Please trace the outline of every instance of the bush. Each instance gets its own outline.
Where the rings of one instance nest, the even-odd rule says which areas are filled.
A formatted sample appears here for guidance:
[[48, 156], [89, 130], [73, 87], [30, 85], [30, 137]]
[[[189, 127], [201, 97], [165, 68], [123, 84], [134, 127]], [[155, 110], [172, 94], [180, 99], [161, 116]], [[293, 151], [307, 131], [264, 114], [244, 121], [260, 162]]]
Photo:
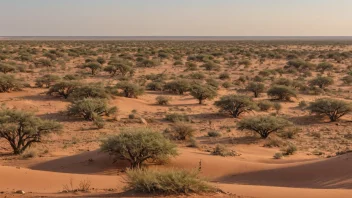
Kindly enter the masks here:
[[292, 86], [293, 83], [292, 80], [285, 78], [280, 78], [276, 80], [275, 80], [274, 84], [276, 85], [280, 85], [287, 86], [287, 87]]
[[308, 105], [309, 104], [305, 101], [300, 101], [298, 105], [299, 108], [303, 109], [307, 107]]
[[221, 97], [219, 101], [217, 101], [214, 103], [221, 111], [228, 112], [235, 118], [236, 118], [242, 113], [257, 109], [257, 105], [254, 103], [252, 99], [246, 96], [238, 95], [228, 95]]
[[37, 117], [30, 113], [16, 110], [4, 109], [0, 109], [0, 138], [6, 140], [10, 145], [12, 149], [14, 154], [21, 154], [34, 143], [41, 142], [43, 136], [52, 132], [59, 131], [62, 127], [59, 123], [55, 122], [56, 121], [43, 120]]
[[283, 154], [281, 153], [275, 153], [273, 157], [275, 159], [279, 159], [283, 158]]
[[85, 64], [81, 67], [84, 68], [88, 68], [92, 71], [91, 72], [92, 75], [96, 75], [97, 71], [101, 70], [102, 69], [102, 65], [98, 62], [89, 62]]
[[209, 137], [221, 137], [221, 133], [217, 131], [209, 131], [208, 134]]
[[282, 149], [283, 155], [292, 155], [297, 151], [297, 147], [293, 144], [292, 143], [290, 144], [286, 147]]
[[164, 118], [168, 121], [175, 122], [189, 122], [190, 120], [188, 116], [184, 114], [173, 113], [171, 114], [166, 115], [166, 118]]
[[49, 74], [47, 74], [43, 76], [36, 79], [35, 82], [37, 83], [35, 83], [37, 87], [41, 87], [46, 86], [44, 87], [49, 87], [54, 83], [60, 80], [60, 77], [55, 75]]
[[81, 85], [75, 88], [68, 98], [71, 100], [80, 100], [86, 98], [95, 98], [106, 99], [110, 98], [110, 94], [107, 91], [103, 86], [102, 84], [98, 83], [91, 83], [89, 84]]
[[170, 97], [164, 96], [160, 96], [156, 97], [157, 104], [162, 105], [168, 105], [171, 99]]
[[222, 157], [231, 156], [236, 156], [236, 153], [233, 151], [229, 150], [226, 146], [222, 145], [220, 145], [218, 144], [211, 153], [213, 155], [224, 156]]
[[310, 81], [309, 80], [309, 85], [312, 86], [317, 86], [322, 89], [326, 88], [328, 86], [333, 84], [334, 82], [334, 80], [333, 79], [329, 77], [324, 77], [320, 76], [315, 78]]
[[143, 169], [145, 170], [138, 169], [134, 170], [128, 170], [127, 173], [128, 178], [127, 180], [128, 188], [138, 192], [149, 193], [155, 193], [176, 194], [203, 193], [207, 193], [216, 192], [216, 188], [211, 186], [203, 179], [199, 175], [199, 171], [174, 170], [162, 171]]
[[0, 93], [3, 92], [17, 91], [21, 90], [21, 89], [23, 85], [20, 81], [13, 76], [12, 75], [4, 74], [0, 74]]
[[227, 81], [223, 83], [222, 86], [222, 87], [227, 88], [228, 88], [232, 87], [232, 83]]
[[223, 80], [230, 79], [230, 74], [227, 72], [223, 72], [225, 73], [221, 73], [219, 76], [219, 79]]
[[144, 88], [134, 83], [131, 83], [126, 81], [122, 81], [122, 82], [117, 83], [116, 88], [121, 89], [124, 96], [125, 97], [132, 98], [136, 98], [141, 95], [144, 94]]
[[254, 117], [248, 118], [246, 118], [238, 122], [238, 129], [243, 130], [245, 130], [244, 129], [253, 131], [259, 134], [264, 139], [268, 137], [271, 133], [276, 132], [292, 125], [294, 125], [292, 123], [283, 118], [276, 117], [272, 116], [266, 116], [263, 115]]
[[194, 136], [194, 132], [197, 131], [190, 125], [182, 123], [177, 123], [173, 125], [171, 129], [169, 129], [165, 130], [164, 135], [169, 138], [175, 140], [189, 140]]
[[198, 69], [196, 64], [192, 62], [186, 62], [186, 64], [185, 64], [187, 69], [185, 70], [188, 71], [196, 71]]
[[332, 122], [336, 121], [341, 117], [351, 112], [352, 112], [352, 104], [341, 100], [332, 99], [328, 98], [323, 98], [321, 99], [317, 99], [316, 101], [312, 102], [308, 108], [313, 113], [315, 113], [319, 115], [325, 115], [329, 117]]
[[183, 95], [185, 91], [186, 92], [189, 91], [190, 87], [190, 83], [188, 81], [184, 80], [177, 80], [169, 82], [164, 85], [164, 90], [173, 93]]
[[57, 95], [62, 96], [66, 99], [71, 95], [76, 88], [80, 86], [80, 83], [76, 81], [62, 81], [60, 82], [59, 82], [50, 87], [49, 92], [48, 90], [47, 94], [52, 95]]
[[140, 168], [147, 160], [151, 160], [155, 161], [161, 159], [165, 159], [177, 155], [176, 145], [172, 143], [164, 137], [161, 133], [145, 128], [140, 128], [136, 129], [124, 129], [120, 134], [111, 136], [106, 139], [102, 141], [101, 148], [103, 152], [109, 153], [109, 155], [114, 156], [115, 161], [122, 159], [130, 161], [131, 168]]
[[184, 64], [181, 60], [177, 60], [172, 64], [175, 66], [184, 65]]
[[345, 76], [340, 80], [342, 80], [344, 84], [349, 85], [351, 85], [352, 83], [352, 75], [347, 75], [349, 76]]
[[148, 90], [157, 91], [162, 91], [164, 86], [164, 83], [163, 82], [155, 81], [153, 82], [151, 82], [146, 85], [146, 89]]
[[133, 68], [131, 63], [127, 61], [118, 59], [116, 59], [109, 62], [109, 65], [104, 68], [104, 71], [108, 72], [111, 76], [116, 76], [114, 75], [121, 74], [122, 76], [126, 76], [129, 72], [130, 75], [133, 74]]
[[273, 103], [269, 101], [265, 100], [264, 101], [260, 101], [258, 104], [258, 106], [261, 111], [267, 111], [271, 109], [272, 107], [273, 109]]
[[217, 95], [217, 91], [211, 86], [207, 85], [205, 85], [196, 84], [191, 87], [190, 93], [194, 98], [198, 99], [199, 103], [199, 104], [203, 104], [203, 101], [207, 99], [212, 100], [210, 99], [214, 99]]
[[333, 70], [334, 67], [333, 64], [325, 62], [323, 62], [319, 64], [318, 65], [316, 69], [318, 69], [316, 70], [321, 72], [324, 73], [325, 71], [329, 71]]
[[117, 108], [115, 107], [108, 107], [107, 101], [103, 99], [91, 98], [86, 98], [81, 100], [75, 101], [68, 107], [68, 114], [72, 116], [75, 116], [82, 117], [86, 120], [91, 121], [95, 121], [104, 115], [107, 116], [117, 112]]
[[217, 64], [213, 62], [208, 62], [200, 66], [203, 67], [207, 70], [210, 71], [220, 71], [220, 66]]
[[0, 63], [0, 72], [4, 73], [5, 74], [10, 72], [14, 72], [15, 71], [15, 67], [12, 65], [4, 63]]
[[252, 82], [248, 84], [246, 88], [247, 91], [252, 92], [254, 93], [254, 97], [256, 98], [260, 96], [260, 94], [264, 92], [264, 88], [265, 88], [264, 84], [260, 83], [256, 83]]
[[280, 85], [275, 85], [269, 89], [267, 93], [268, 95], [269, 96], [274, 99], [281, 100], [291, 101], [291, 99], [292, 97], [297, 98], [297, 96], [296, 91], [289, 87]]

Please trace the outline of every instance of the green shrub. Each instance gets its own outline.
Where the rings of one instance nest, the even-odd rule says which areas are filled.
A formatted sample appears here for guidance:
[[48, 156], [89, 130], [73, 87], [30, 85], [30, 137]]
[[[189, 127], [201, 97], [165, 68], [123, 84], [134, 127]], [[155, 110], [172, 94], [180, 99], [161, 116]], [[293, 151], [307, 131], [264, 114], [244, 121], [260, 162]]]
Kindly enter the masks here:
[[291, 101], [291, 98], [297, 98], [297, 96], [296, 91], [289, 87], [280, 85], [275, 85], [269, 89], [267, 93], [268, 95], [269, 96], [274, 99], [281, 100]]
[[73, 90], [69, 97], [70, 100], [80, 100], [86, 98], [92, 98], [109, 99], [110, 97], [110, 95], [103, 85], [99, 83], [88, 83], [90, 84], [86, 84], [78, 86]]
[[231, 156], [236, 156], [236, 153], [234, 151], [230, 150], [225, 146], [223, 145], [219, 145], [220, 144], [216, 145], [216, 146], [211, 153], [213, 155], [224, 156], [222, 157]]
[[175, 140], [189, 140], [193, 137], [196, 130], [190, 125], [183, 123], [176, 123], [169, 129], [165, 130], [164, 135], [169, 138]]
[[97, 71], [101, 70], [102, 69], [102, 65], [98, 62], [89, 62], [85, 64], [81, 67], [84, 68], [88, 68], [92, 71], [91, 72], [92, 75], [96, 75]]
[[283, 158], [283, 154], [281, 153], [275, 153], [273, 157], [275, 159], [282, 159]]
[[208, 134], [209, 137], [221, 137], [222, 134], [220, 132], [216, 131], [209, 131]]
[[31, 113], [26, 112], [17, 110], [1, 109], [0, 112], [0, 139], [5, 139], [10, 145], [12, 149], [14, 154], [21, 154], [34, 143], [42, 142], [42, 137], [52, 132], [59, 131], [62, 127], [59, 123], [49, 120], [43, 120], [35, 116]]
[[91, 121], [95, 121], [100, 118], [98, 117], [104, 116], [102, 115], [108, 116], [117, 112], [117, 108], [115, 107], [108, 107], [107, 101], [103, 99], [93, 98], [86, 98], [81, 100], [75, 101], [71, 104], [69, 105], [68, 110], [68, 115], [82, 117], [86, 120]]
[[151, 82], [146, 85], [146, 89], [148, 90], [157, 91], [162, 91], [164, 86], [164, 83], [162, 82], [156, 81], [152, 81], [154, 82]]
[[223, 80], [230, 79], [230, 74], [228, 72], [224, 72], [219, 75], [219, 79]]
[[120, 134], [111, 136], [106, 139], [102, 141], [101, 148], [102, 151], [105, 152], [114, 157], [115, 161], [123, 159], [129, 161], [132, 168], [140, 168], [146, 161], [150, 160], [154, 161], [167, 158], [172, 157], [177, 155], [176, 145], [172, 143], [167, 139], [160, 133], [147, 128], [139, 128], [135, 129], [123, 129]]
[[283, 143], [280, 139], [276, 138], [268, 138], [265, 143], [264, 146], [265, 147], [271, 148], [276, 147], [280, 147]]
[[66, 99], [72, 94], [75, 89], [81, 85], [79, 82], [75, 81], [62, 81], [57, 83], [56, 82], [53, 86], [52, 85], [47, 93], [47, 94], [52, 95], [57, 95], [62, 96]]
[[162, 105], [168, 105], [170, 103], [171, 99], [170, 97], [164, 96], [159, 96], [157, 97], [156, 98], [157, 104]]
[[349, 85], [351, 85], [352, 83], [352, 75], [346, 75], [348, 76], [344, 76], [341, 80], [342, 80], [344, 84]]
[[252, 82], [248, 84], [246, 88], [247, 91], [252, 92], [253, 92], [255, 98], [259, 97], [262, 92], [263, 94], [265, 87], [264, 85], [265, 84]]
[[14, 77], [14, 76], [6, 74], [0, 74], [0, 93], [4, 92], [17, 91], [21, 90], [22, 86], [23, 88], [23, 83], [20, 83], [22, 82]]
[[167, 114], [165, 119], [168, 121], [175, 122], [188, 122], [190, 121], [189, 116], [185, 115], [186, 114], [173, 113], [171, 114]]
[[183, 95], [185, 91], [186, 92], [189, 91], [190, 87], [190, 83], [188, 81], [184, 80], [177, 80], [169, 82], [164, 85], [164, 90], [173, 93]]
[[246, 96], [238, 95], [225, 95], [227, 96], [222, 96], [219, 101], [217, 101], [214, 103], [221, 111], [228, 112], [235, 118], [236, 118], [242, 113], [257, 109], [257, 105], [255, 103], [252, 99]]
[[116, 84], [116, 88], [121, 89], [124, 96], [125, 97], [132, 98], [136, 98], [141, 95], [144, 94], [144, 88], [134, 83], [132, 83], [125, 81], [123, 81]]
[[228, 88], [232, 87], [232, 83], [227, 81], [223, 83], [222, 86], [223, 87], [227, 89]]
[[210, 71], [220, 71], [221, 68], [220, 65], [217, 64], [213, 62], [208, 62], [200, 66], [203, 67], [207, 70]]
[[138, 192], [149, 193], [179, 194], [202, 193], [212, 193], [217, 191], [215, 187], [210, 186], [204, 179], [199, 176], [199, 171], [174, 170], [160, 171], [156, 170], [140, 169], [133, 170], [127, 170], [127, 180], [128, 188]]
[[212, 86], [206, 85], [205, 85], [196, 84], [192, 86], [190, 90], [190, 94], [195, 98], [198, 99], [199, 103], [199, 104], [203, 104], [203, 101], [208, 99], [209, 100], [213, 99], [217, 96], [217, 92]]
[[37, 87], [41, 87], [46, 86], [44, 87], [49, 87], [54, 83], [60, 80], [60, 77], [55, 75], [49, 74], [47, 74], [43, 76], [36, 79], [35, 82], [37, 83], [35, 83]]
[[334, 82], [335, 81], [331, 78], [329, 77], [325, 77], [319, 76], [315, 78], [310, 81], [309, 80], [309, 85], [312, 86], [317, 86], [322, 89], [326, 88], [328, 86], [333, 84]]
[[329, 118], [332, 122], [336, 121], [341, 117], [351, 112], [352, 112], [352, 104], [341, 100], [326, 98], [323, 98], [319, 99], [315, 100], [317, 101], [312, 102], [308, 108], [313, 113], [320, 115], [325, 115], [329, 117]]
[[245, 129], [253, 131], [257, 133], [263, 138], [267, 138], [271, 133], [276, 132], [292, 125], [294, 125], [292, 123], [283, 118], [276, 117], [272, 116], [267, 116], [261, 115], [256, 117], [246, 118], [244, 119], [239, 122], [238, 123], [238, 127], [241, 131]]
[[283, 155], [292, 155], [297, 151], [297, 147], [293, 144], [292, 143], [290, 144], [286, 147], [282, 149]]
[[273, 103], [269, 101], [265, 100], [261, 101], [259, 101], [258, 104], [258, 106], [261, 111], [267, 111], [271, 109], [272, 107], [273, 109]]
[[316, 71], [319, 71], [323, 73], [326, 71], [330, 71], [333, 70], [334, 67], [333, 64], [325, 62], [321, 62], [323, 63], [318, 64], [316, 69], [318, 70]]
[[5, 74], [10, 72], [14, 72], [15, 70], [15, 66], [8, 64], [4, 63], [0, 63], [0, 72], [4, 73]]

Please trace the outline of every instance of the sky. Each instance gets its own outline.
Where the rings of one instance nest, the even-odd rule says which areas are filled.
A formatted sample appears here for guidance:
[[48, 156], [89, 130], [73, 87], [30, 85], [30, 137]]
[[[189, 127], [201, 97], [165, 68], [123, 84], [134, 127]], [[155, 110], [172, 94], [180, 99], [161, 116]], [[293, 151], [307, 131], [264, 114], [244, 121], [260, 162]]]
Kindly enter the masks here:
[[0, 36], [352, 36], [352, 0], [0, 0]]

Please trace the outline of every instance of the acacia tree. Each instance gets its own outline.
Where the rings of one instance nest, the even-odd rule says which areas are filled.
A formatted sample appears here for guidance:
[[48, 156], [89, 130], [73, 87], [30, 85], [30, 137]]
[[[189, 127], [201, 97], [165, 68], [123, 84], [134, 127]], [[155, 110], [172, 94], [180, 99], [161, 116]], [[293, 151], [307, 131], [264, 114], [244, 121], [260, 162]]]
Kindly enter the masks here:
[[352, 112], [352, 104], [341, 100], [332, 99], [328, 98], [320, 98], [322, 99], [318, 99], [310, 104], [309, 108], [313, 114], [314, 113], [323, 115], [327, 115], [332, 122], [336, 121], [341, 117], [351, 112]]
[[329, 77], [325, 77], [319, 76], [315, 78], [310, 81], [309, 82], [310, 86], [317, 86], [322, 89], [328, 86], [333, 84], [334, 82], [335, 81], [331, 78]]
[[267, 91], [268, 96], [272, 97], [273, 99], [282, 100], [290, 101], [292, 97], [296, 98], [297, 96], [296, 91], [289, 87], [281, 85], [276, 85], [272, 87]]
[[0, 138], [7, 140], [13, 150], [13, 154], [21, 154], [29, 147], [34, 143], [41, 142], [43, 136], [52, 132], [59, 131], [62, 127], [60, 124], [54, 121], [47, 120], [43, 120], [37, 117], [30, 113], [16, 110], [2, 109], [0, 112]]
[[195, 98], [199, 100], [199, 104], [203, 104], [203, 101], [209, 99], [209, 100], [213, 99], [217, 96], [217, 92], [216, 89], [209, 85], [205, 85], [195, 84], [197, 85], [193, 85], [190, 90], [190, 94]]
[[181, 79], [182, 80], [177, 80], [171, 81], [169, 82], [164, 85], [164, 90], [167, 91], [177, 94], [182, 95], [185, 93], [183, 92], [189, 91], [190, 87], [190, 85], [189, 81]]
[[221, 96], [220, 100], [215, 102], [214, 105], [218, 107], [222, 111], [228, 112], [235, 118], [237, 118], [242, 113], [250, 111], [255, 110], [258, 108], [255, 102], [253, 102], [253, 100], [247, 96], [239, 95], [227, 95], [222, 97]]
[[263, 116], [258, 116], [244, 119], [239, 122], [238, 123], [238, 129], [243, 130], [245, 129], [253, 131], [259, 134], [264, 139], [268, 137], [271, 133], [276, 132], [285, 128], [293, 125], [292, 123], [287, 120], [283, 118], [275, 117], [274, 116], [262, 115]]
[[97, 71], [101, 69], [102, 69], [102, 65], [98, 62], [89, 62], [85, 64], [81, 67], [85, 68], [89, 68], [91, 70], [91, 74], [94, 75], [96, 75]]
[[59, 82], [50, 87], [49, 91], [47, 93], [48, 95], [52, 95], [56, 94], [60, 96], [62, 96], [66, 99], [71, 95], [76, 88], [80, 86], [80, 83], [76, 81], [63, 81]]
[[260, 93], [264, 92], [264, 91], [265, 86], [263, 85], [265, 84], [252, 82], [248, 84], [246, 88], [246, 90], [254, 93], [254, 97], [256, 98], [259, 97]]
[[114, 76], [118, 74], [119, 72], [122, 76], [126, 76], [127, 73], [133, 74], [133, 68], [131, 66], [124, 64], [118, 64], [114, 65], [109, 65], [104, 68], [104, 71], [108, 72], [111, 76]]
[[144, 88], [136, 84], [131, 83], [126, 81], [123, 81], [116, 84], [116, 88], [121, 89], [123, 93], [124, 96], [130, 98], [136, 98], [144, 93]]
[[120, 134], [109, 137], [101, 142], [101, 150], [115, 157], [114, 162], [120, 159], [128, 160], [130, 163], [132, 169], [139, 168], [148, 160], [153, 160], [164, 159], [164, 160], [177, 155], [176, 145], [172, 143], [161, 134], [150, 129], [144, 128], [140, 128], [138, 129], [124, 129]]

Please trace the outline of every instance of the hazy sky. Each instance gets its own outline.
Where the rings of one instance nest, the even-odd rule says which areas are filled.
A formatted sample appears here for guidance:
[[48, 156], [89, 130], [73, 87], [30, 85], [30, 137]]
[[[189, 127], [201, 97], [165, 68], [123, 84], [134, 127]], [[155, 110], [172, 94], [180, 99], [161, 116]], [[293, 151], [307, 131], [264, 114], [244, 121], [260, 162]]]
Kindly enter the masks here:
[[0, 0], [0, 36], [352, 36], [352, 0]]

